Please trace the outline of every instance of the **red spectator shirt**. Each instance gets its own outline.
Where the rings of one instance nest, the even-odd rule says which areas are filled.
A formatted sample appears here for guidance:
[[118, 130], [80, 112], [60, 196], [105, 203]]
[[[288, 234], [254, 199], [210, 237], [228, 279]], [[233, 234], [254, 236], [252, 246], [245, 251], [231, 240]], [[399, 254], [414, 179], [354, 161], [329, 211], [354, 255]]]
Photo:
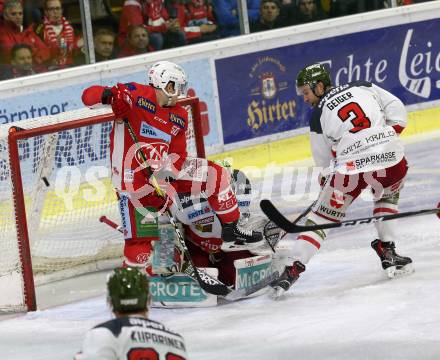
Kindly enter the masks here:
[[150, 45], [148, 46], [146, 51], [144, 50], [141, 51], [132, 47], [128, 44], [126, 44], [121, 50], [118, 55], [117, 57], [120, 58], [124, 57], [138, 55], [143, 54], [154, 51], [156, 50]]
[[33, 52], [33, 59], [36, 64], [41, 64], [50, 58], [50, 50], [45, 44], [30, 27], [23, 31], [12, 22], [5, 21], [0, 24], [0, 45], [1, 61], [5, 64], [10, 63], [11, 51], [14, 45], [21, 43], [29, 45]]
[[132, 25], [145, 25], [149, 33], [156, 32], [164, 33], [168, 30], [164, 22], [170, 18], [166, 9], [165, 9], [163, 0], [150, 0], [143, 4], [136, 0], [127, 0], [124, 4], [120, 20], [118, 41], [120, 46], [124, 45], [128, 32], [128, 28]]

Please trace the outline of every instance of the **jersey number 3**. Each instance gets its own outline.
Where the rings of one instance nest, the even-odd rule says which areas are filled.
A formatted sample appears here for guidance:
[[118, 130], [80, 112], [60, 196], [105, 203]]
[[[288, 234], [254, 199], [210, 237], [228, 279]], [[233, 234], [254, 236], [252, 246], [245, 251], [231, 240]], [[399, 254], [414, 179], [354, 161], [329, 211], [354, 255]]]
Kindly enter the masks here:
[[357, 133], [357, 132], [370, 127], [371, 126], [371, 122], [362, 109], [359, 104], [355, 102], [351, 102], [342, 107], [338, 112], [338, 117], [343, 121], [350, 120], [354, 127], [348, 131], [352, 133]]

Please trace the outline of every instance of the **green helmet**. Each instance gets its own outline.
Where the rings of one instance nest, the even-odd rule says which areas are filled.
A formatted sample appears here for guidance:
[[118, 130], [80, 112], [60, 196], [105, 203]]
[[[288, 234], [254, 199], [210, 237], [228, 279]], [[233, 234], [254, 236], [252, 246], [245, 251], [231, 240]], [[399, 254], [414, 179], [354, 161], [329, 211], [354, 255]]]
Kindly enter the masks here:
[[318, 63], [307, 66], [299, 72], [297, 76], [296, 83], [297, 88], [304, 85], [309, 85], [312, 90], [313, 91], [318, 81], [320, 81], [324, 84], [325, 88], [332, 85], [331, 82], [330, 75], [326, 68], [322, 65]]
[[111, 306], [113, 311], [124, 312], [131, 312], [147, 310], [149, 297], [149, 282], [146, 274], [140, 272], [139, 268], [133, 267], [127, 267], [125, 268], [117, 268], [109, 277], [107, 283], [107, 297], [108, 301]]

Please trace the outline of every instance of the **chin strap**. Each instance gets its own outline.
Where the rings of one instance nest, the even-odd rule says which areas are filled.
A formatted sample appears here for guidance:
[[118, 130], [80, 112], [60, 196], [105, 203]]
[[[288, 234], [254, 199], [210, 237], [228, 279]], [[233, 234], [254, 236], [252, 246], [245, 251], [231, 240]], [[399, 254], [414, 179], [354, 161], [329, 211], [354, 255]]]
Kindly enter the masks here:
[[323, 97], [326, 92], [326, 88], [324, 84], [324, 91], [322, 95], [321, 96], [317, 95], [315, 91], [317, 83], [316, 81], [313, 85], [313, 86], [309, 84], [310, 87], [314, 95], [320, 99]]
[[313, 86], [310, 86], [310, 83], [309, 85], [314, 95], [320, 99], [323, 97], [318, 95], [317, 95], [315, 91], [317, 84], [317, 82], [313, 83]]
[[168, 97], [167, 105], [165, 106], [170, 106], [172, 102], [172, 98], [173, 97], [169, 96]]

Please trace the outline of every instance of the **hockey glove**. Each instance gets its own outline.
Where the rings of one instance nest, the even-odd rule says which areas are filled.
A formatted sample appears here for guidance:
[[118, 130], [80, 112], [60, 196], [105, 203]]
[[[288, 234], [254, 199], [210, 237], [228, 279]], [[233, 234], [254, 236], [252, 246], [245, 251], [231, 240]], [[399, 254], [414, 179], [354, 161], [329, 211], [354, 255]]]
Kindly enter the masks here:
[[133, 102], [132, 96], [130, 92], [124, 84], [119, 83], [110, 89], [111, 94], [108, 99], [108, 100], [117, 119], [122, 119], [127, 118], [132, 108]]
[[167, 195], [164, 197], [157, 195], [154, 191], [147, 195], [146, 202], [146, 204], [155, 208], [160, 215], [170, 207], [172, 203], [171, 198]]

